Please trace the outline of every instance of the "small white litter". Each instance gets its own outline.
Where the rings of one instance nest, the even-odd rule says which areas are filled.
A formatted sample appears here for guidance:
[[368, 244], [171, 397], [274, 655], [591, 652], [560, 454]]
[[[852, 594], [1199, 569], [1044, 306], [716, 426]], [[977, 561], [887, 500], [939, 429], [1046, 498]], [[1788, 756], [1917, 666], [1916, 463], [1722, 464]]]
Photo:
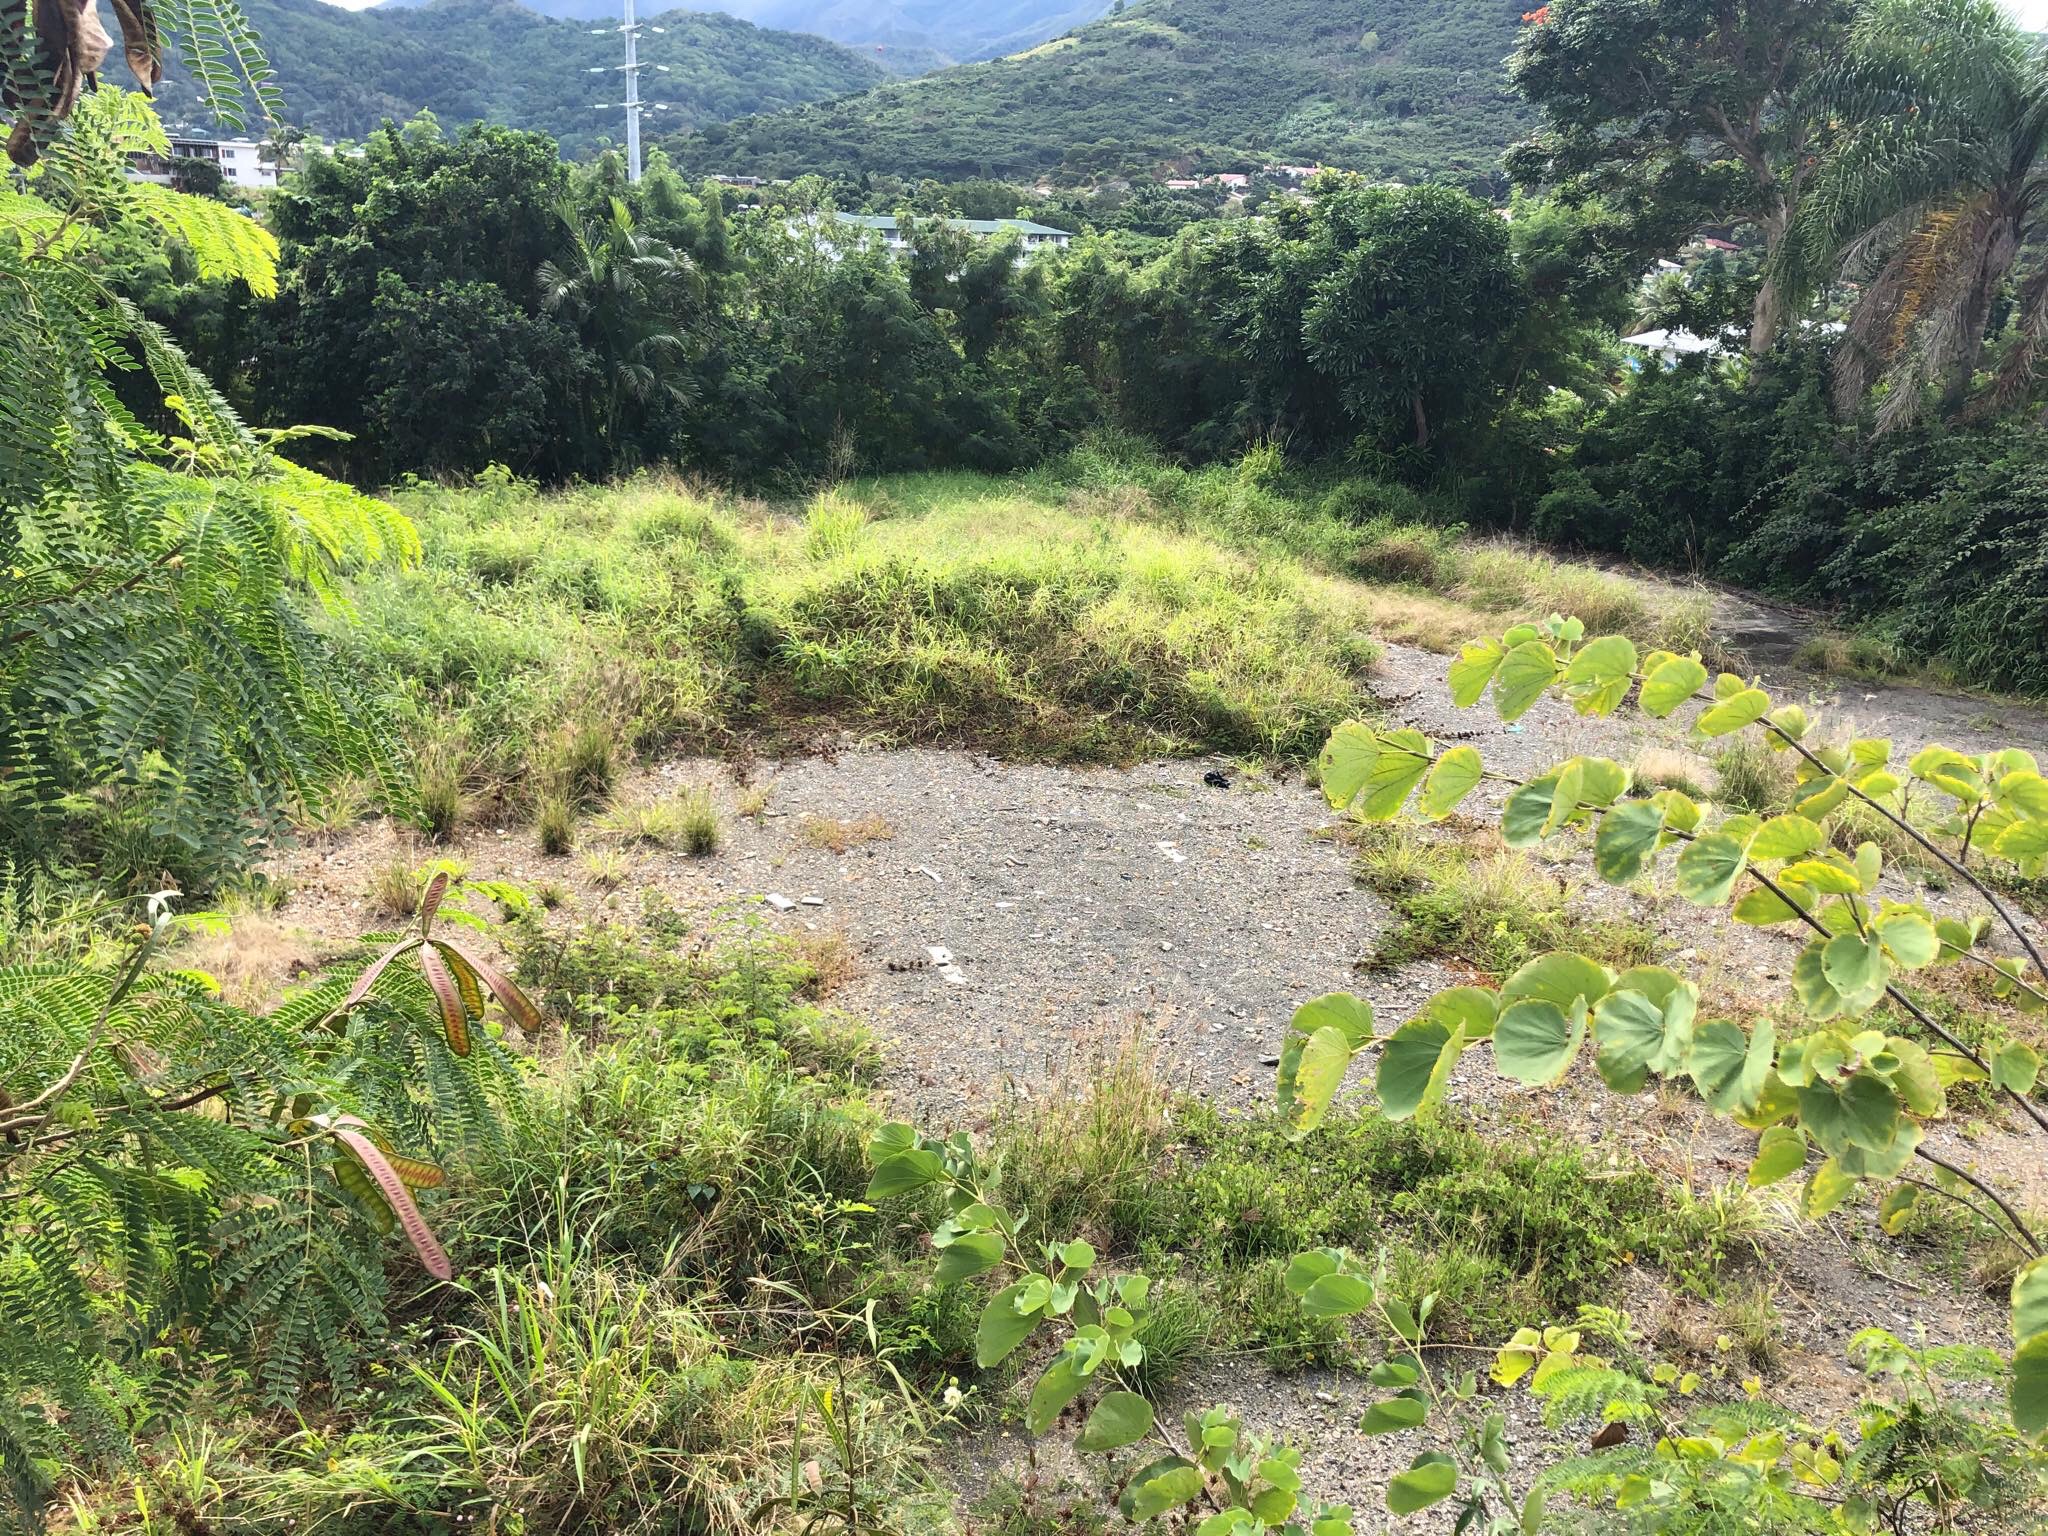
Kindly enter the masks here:
[[797, 903], [785, 895], [778, 893], [767, 893], [762, 897], [763, 902], [776, 911], [781, 912], [793, 909]]
[[1161, 841], [1154, 844], [1160, 854], [1170, 861], [1177, 864], [1186, 862], [1186, 855], [1179, 850], [1173, 841]]
[[954, 962], [950, 950], [943, 946], [931, 945], [926, 947], [926, 952], [933, 964], [934, 969], [951, 985], [965, 985], [968, 979], [965, 974]]
[[928, 865], [914, 866], [911, 872], [926, 875], [936, 884], [943, 885], [944, 881], [940, 874]]

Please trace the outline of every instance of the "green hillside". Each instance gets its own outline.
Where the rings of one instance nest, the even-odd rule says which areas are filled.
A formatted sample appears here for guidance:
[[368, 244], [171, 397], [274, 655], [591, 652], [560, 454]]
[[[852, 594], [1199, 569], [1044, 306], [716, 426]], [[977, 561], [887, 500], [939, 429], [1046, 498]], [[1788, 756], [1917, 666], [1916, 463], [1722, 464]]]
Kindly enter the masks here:
[[[620, 44], [614, 35], [593, 35], [592, 23], [546, 18], [510, 0], [436, 0], [426, 6], [351, 12], [314, 0], [245, 0], [278, 77], [291, 121], [329, 138], [362, 137], [387, 117], [406, 118], [426, 107], [450, 124], [479, 118], [545, 131], [561, 139], [565, 154], [575, 155], [620, 132], [620, 114], [597, 111], [593, 103], [619, 99], [617, 76], [590, 71], [617, 62]], [[761, 29], [723, 14], [678, 11], [654, 17], [641, 51], [644, 62], [669, 68], [650, 71], [643, 94], [674, 106], [651, 121], [690, 128], [862, 89], [885, 77], [880, 65], [819, 37]], [[162, 115], [174, 127], [206, 127], [204, 109], [176, 65], [159, 93]]]
[[1385, 175], [1472, 180], [1492, 174], [1501, 151], [1530, 121], [1505, 79], [1503, 61], [1514, 45], [1523, 0], [1372, 0], [1362, 7], [1333, 6], [1322, 0], [1144, 0], [1119, 14], [1025, 52], [867, 91], [863, 94], [703, 128], [671, 146], [688, 167], [778, 175], [887, 173], [937, 177], [1067, 175], [1079, 178], [1148, 170], [1204, 154], [1210, 164], [1249, 158], [1315, 160]]

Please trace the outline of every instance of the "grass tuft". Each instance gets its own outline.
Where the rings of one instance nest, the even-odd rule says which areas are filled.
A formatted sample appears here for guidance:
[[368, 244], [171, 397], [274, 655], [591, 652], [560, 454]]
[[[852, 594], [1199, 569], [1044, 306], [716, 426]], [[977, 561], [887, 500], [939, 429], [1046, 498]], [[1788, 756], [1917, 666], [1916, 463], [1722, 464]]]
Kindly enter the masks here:
[[895, 830], [892, 824], [877, 814], [870, 813], [857, 818], [837, 819], [807, 815], [800, 821], [797, 831], [798, 840], [806, 846], [843, 854], [852, 847], [894, 838]]

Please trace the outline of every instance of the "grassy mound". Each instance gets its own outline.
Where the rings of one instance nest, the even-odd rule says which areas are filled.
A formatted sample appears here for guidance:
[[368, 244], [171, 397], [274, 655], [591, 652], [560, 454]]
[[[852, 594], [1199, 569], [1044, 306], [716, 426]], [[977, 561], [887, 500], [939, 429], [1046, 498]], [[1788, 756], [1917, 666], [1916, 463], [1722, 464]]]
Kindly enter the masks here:
[[1701, 616], [1684, 605], [1660, 611], [1627, 580], [1435, 527], [1415, 494], [1369, 481], [1316, 482], [1292, 476], [1266, 451], [1224, 468], [1188, 472], [1110, 442], [1024, 477], [930, 474], [861, 482], [789, 508], [737, 500], [668, 478], [545, 496], [499, 473], [465, 489], [414, 488], [400, 496], [430, 551], [423, 568], [369, 577], [355, 594], [361, 622], [343, 635], [403, 695], [420, 751], [422, 798], [436, 827], [470, 804], [596, 805], [633, 752], [803, 746], [830, 730], [877, 742], [951, 742], [1026, 757], [1103, 762], [1205, 750], [1307, 759], [1334, 723], [1365, 708], [1376, 634], [1448, 648], [1512, 615], [1574, 610], [1596, 630], [1621, 629], [1648, 643], [1693, 643]]

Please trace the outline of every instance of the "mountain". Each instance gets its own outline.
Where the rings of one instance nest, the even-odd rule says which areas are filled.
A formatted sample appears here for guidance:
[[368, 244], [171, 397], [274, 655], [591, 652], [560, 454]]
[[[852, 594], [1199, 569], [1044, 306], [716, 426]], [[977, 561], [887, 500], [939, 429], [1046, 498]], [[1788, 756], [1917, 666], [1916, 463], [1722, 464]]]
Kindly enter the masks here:
[[[622, 135], [622, 114], [593, 104], [621, 99], [615, 72], [621, 46], [615, 34], [594, 35], [589, 24], [544, 17], [512, 0], [434, 0], [424, 6], [347, 11], [318, 0], [243, 0], [285, 97], [287, 119], [331, 139], [364, 137], [388, 117], [404, 120], [425, 107], [449, 125], [478, 118], [549, 132], [571, 156]], [[650, 134], [668, 125], [689, 128], [863, 89], [886, 77], [874, 61], [817, 36], [763, 29], [724, 14], [678, 11], [652, 17], [640, 53], [649, 70], [643, 77], [643, 96], [672, 106], [648, 119]], [[173, 128], [204, 129], [207, 115], [175, 63], [158, 94], [161, 113]]]
[[[877, 54], [891, 73], [906, 74], [958, 60], [984, 59], [1025, 48], [1104, 15], [1113, 0], [990, 0], [980, 5], [962, 5], [959, 0], [706, 0], [707, 7], [769, 28], [817, 34]], [[619, 16], [620, 0], [525, 0], [535, 9], [549, 16], [581, 20]], [[421, 0], [383, 0], [382, 9], [407, 8]]]
[[1107, 18], [1018, 54], [877, 87], [862, 94], [706, 127], [669, 146], [687, 168], [773, 175], [890, 173], [911, 177], [1016, 179], [1058, 173], [1081, 179], [1194, 164], [1227, 170], [1260, 160], [1317, 161], [1386, 176], [1490, 181], [1503, 148], [1527, 129], [1533, 117], [1506, 82], [1504, 66], [1529, 0], [1368, 0], [1354, 7], [1322, 0], [1142, 0]]

